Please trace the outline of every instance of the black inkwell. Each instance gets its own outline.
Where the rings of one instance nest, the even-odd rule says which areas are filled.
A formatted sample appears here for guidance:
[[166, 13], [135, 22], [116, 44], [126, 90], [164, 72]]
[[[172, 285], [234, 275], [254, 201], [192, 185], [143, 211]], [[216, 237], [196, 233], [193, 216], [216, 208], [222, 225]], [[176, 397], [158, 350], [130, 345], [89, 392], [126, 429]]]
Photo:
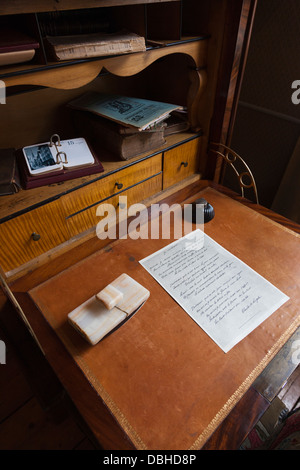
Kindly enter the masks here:
[[[198, 221], [203, 220], [205, 224], [206, 223], [213, 219], [215, 214], [214, 211], [213, 207], [203, 198], [199, 198], [192, 203], [192, 221], [193, 223], [197, 223]], [[204, 210], [203, 219], [202, 218], [202, 214]], [[200, 211], [200, 213], [197, 212]]]

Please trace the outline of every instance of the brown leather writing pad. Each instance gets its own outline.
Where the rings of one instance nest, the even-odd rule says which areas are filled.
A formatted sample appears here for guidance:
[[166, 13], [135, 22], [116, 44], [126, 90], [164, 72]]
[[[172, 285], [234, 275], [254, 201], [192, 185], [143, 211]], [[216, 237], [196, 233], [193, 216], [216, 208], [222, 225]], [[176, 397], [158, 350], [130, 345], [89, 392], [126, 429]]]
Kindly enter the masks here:
[[[215, 208], [215, 218], [205, 225], [205, 232], [232, 253], [238, 257], [291, 298], [243, 340], [226, 354], [210, 338], [164, 290], [138, 262], [170, 242], [169, 240], [124, 240], [115, 242], [109, 250], [102, 250], [31, 290], [30, 294], [35, 303], [133, 443], [139, 449], [197, 449], [201, 447], [263, 369], [300, 324], [299, 310], [300, 304], [300, 253], [299, 236], [239, 203], [209, 188], [196, 195], [206, 198]], [[124, 272], [150, 290], [150, 297], [142, 308], [126, 323], [95, 346], [90, 346], [67, 322], [67, 314]]]

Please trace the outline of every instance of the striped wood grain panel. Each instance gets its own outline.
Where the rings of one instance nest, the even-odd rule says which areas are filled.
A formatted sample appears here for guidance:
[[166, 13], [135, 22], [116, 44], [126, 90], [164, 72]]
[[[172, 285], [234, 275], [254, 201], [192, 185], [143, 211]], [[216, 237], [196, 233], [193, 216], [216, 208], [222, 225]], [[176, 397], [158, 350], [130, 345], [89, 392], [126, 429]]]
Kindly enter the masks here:
[[198, 155], [200, 150], [201, 138], [197, 138], [186, 143], [180, 146], [174, 148], [165, 152], [164, 155], [163, 184], [163, 188], [165, 189], [197, 172], [198, 168]]
[[[101, 204], [102, 208], [106, 204], [112, 204], [118, 213], [119, 207], [119, 196], [127, 196], [127, 208], [132, 204], [140, 202], [161, 191], [162, 187], [162, 173], [139, 184], [137, 184], [131, 188], [122, 192], [117, 196], [113, 196], [103, 203]], [[101, 221], [101, 217], [96, 215], [97, 208], [101, 205], [97, 204], [67, 219], [67, 224], [69, 231], [72, 236], [82, 233], [95, 226]], [[104, 217], [106, 217], [107, 213], [103, 213]]]
[[[59, 201], [53, 201], [51, 203], [21, 215], [0, 225], [0, 242], [1, 246], [0, 263], [3, 270], [8, 271], [21, 265], [69, 239], [64, 217]], [[40, 235], [39, 241], [34, 241], [31, 234], [35, 233]]]
[[[61, 200], [66, 215], [69, 216], [94, 204], [101, 201], [106, 198], [115, 195], [115, 194], [156, 174], [161, 172], [162, 166], [161, 160], [162, 158], [161, 154], [158, 154], [149, 159], [142, 161], [141, 162], [123, 169], [116, 173], [106, 176], [105, 179], [101, 179], [91, 184], [65, 195]], [[117, 183], [123, 185], [118, 190]]]

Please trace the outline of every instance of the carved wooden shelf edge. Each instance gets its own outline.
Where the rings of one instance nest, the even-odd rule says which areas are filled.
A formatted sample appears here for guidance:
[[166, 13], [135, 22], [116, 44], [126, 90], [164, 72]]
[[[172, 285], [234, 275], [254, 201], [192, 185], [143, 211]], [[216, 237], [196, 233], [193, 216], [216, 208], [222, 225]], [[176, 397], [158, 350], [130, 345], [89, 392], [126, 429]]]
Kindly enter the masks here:
[[95, 79], [100, 73], [103, 68], [111, 73], [122, 77], [126, 77], [134, 75], [140, 72], [157, 60], [171, 54], [180, 53], [191, 56], [195, 63], [196, 68], [206, 65], [207, 40], [202, 40], [186, 43], [176, 44], [146, 51], [118, 56], [102, 58], [98, 60], [79, 63], [62, 64], [58, 63], [45, 69], [37, 67], [31, 71], [25, 69], [18, 74], [14, 73], [11, 76], [5, 77], [5, 83], [7, 87], [18, 85], [33, 85], [42, 86], [60, 89], [74, 89], [86, 85]]
[[198, 114], [200, 97], [201, 98], [206, 87], [208, 78], [206, 69], [196, 68], [190, 70], [190, 87], [188, 92], [187, 101], [187, 105], [189, 117], [189, 121], [191, 125], [191, 129], [195, 132], [197, 132], [200, 130]]

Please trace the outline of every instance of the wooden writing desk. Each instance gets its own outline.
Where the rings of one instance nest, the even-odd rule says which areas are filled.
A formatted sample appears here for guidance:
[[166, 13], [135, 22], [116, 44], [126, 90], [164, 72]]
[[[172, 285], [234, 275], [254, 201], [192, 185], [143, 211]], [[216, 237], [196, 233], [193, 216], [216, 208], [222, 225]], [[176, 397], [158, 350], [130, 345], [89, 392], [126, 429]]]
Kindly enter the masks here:
[[[106, 449], [204, 449], [237, 448], [269, 403], [262, 375], [273, 359], [297, 331], [300, 321], [299, 313], [300, 299], [299, 281], [300, 277], [300, 258], [299, 235], [265, 216], [272, 217], [288, 225], [288, 221], [254, 205], [255, 211], [218, 191], [204, 182], [194, 184], [163, 201], [170, 203], [188, 203], [201, 196], [205, 197], [215, 208], [216, 216], [205, 228], [206, 233], [269, 280], [292, 299], [225, 355], [151, 277], [139, 264], [139, 260], [167, 244], [170, 240], [127, 240], [117, 241], [98, 251], [99, 241], [95, 239], [60, 258], [53, 260], [17, 281], [10, 286], [33, 329], [48, 361], [98, 442]], [[66, 313], [99, 290], [122, 272], [126, 272], [150, 290], [150, 298], [139, 312], [127, 323], [95, 347], [90, 347], [66, 322]], [[284, 375], [292, 373], [293, 364], [289, 360]], [[291, 223], [290, 228], [300, 229]]]

